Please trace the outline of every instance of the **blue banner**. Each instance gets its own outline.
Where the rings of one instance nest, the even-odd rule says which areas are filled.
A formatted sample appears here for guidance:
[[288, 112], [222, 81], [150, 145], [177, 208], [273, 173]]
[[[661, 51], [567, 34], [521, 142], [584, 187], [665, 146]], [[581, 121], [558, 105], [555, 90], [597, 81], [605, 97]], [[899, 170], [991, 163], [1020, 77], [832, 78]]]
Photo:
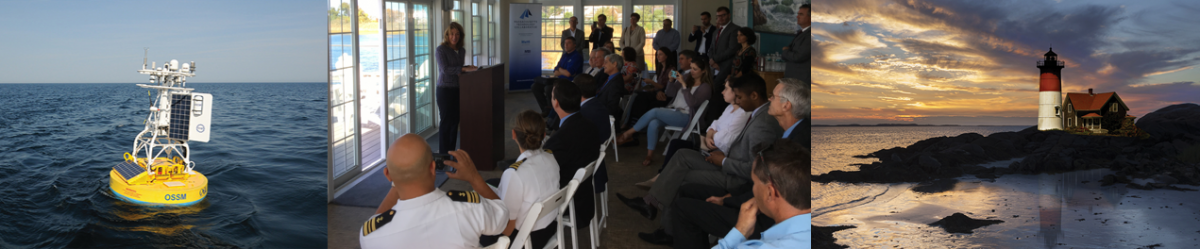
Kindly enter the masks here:
[[530, 88], [535, 78], [540, 76], [541, 58], [541, 35], [540, 31], [541, 25], [541, 4], [511, 3], [509, 9], [510, 20], [509, 37], [509, 60], [507, 66], [509, 70], [509, 90], [522, 90]]

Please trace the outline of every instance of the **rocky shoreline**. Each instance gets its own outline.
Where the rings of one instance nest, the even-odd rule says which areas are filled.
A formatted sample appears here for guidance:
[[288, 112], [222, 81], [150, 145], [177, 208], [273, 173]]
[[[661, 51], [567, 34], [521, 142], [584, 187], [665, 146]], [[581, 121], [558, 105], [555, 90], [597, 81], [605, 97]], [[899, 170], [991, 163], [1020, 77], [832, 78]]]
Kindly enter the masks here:
[[[1015, 132], [1002, 132], [984, 136], [973, 132], [952, 137], [936, 137], [917, 142], [909, 146], [880, 150], [866, 155], [856, 156], [862, 158], [878, 158], [879, 162], [858, 165], [861, 170], [852, 172], [836, 171], [814, 177], [814, 181], [825, 183], [833, 181], [856, 183], [879, 183], [922, 182], [972, 175], [981, 178], [994, 178], [1009, 174], [1031, 174], [1107, 168], [1115, 173], [1096, 180], [1109, 184], [1128, 184], [1130, 188], [1192, 190], [1175, 185], [1200, 185], [1200, 105], [1188, 103], [1169, 106], [1149, 113], [1137, 121], [1135, 125], [1150, 135], [1142, 138], [1072, 134], [1065, 131], [1040, 131], [1033, 127]], [[1011, 159], [1022, 158], [1006, 167], [985, 167], [980, 164]], [[1129, 177], [1152, 180], [1144, 185], [1130, 181]]]

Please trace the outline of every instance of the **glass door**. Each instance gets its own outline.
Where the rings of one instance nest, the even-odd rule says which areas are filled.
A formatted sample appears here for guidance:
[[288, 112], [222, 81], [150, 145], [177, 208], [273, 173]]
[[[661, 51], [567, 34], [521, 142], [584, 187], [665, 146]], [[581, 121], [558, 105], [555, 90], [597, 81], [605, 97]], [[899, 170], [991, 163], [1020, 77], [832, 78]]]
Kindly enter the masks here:
[[433, 102], [431, 53], [430, 6], [427, 2], [370, 0], [329, 0], [330, 112], [329, 176], [331, 199], [335, 189], [360, 176], [364, 172], [384, 163], [387, 149], [391, 141], [407, 133], [427, 134], [433, 132], [435, 114]]
[[427, 2], [411, 2], [413, 16], [410, 27], [413, 34], [411, 54], [412, 61], [411, 65], [415, 73], [412, 79], [415, 98], [415, 109], [413, 132], [420, 134], [430, 134], [435, 126], [434, 118], [436, 117], [435, 107], [433, 103], [434, 93], [434, 87], [432, 73], [434, 69], [432, 54], [435, 45], [431, 44], [433, 35], [441, 33], [432, 31], [431, 14], [431, 5]]
[[392, 141], [407, 133], [424, 133], [433, 127], [433, 113], [431, 81], [430, 48], [431, 39], [429, 24], [430, 8], [428, 3], [405, 1], [387, 1], [384, 5], [386, 56], [387, 105], [388, 141]]

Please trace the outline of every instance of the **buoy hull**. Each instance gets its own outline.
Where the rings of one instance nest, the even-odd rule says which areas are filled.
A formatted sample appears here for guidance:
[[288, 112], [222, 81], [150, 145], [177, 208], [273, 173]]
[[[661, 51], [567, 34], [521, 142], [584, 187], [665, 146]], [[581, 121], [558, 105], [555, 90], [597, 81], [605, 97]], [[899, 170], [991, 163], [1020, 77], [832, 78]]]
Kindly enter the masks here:
[[194, 204], [199, 202], [205, 198], [207, 194], [207, 178], [202, 174], [198, 172], [194, 172], [185, 179], [170, 179], [158, 181], [149, 184], [133, 185], [128, 184], [124, 178], [115, 170], [110, 170], [110, 187], [116, 196], [126, 201], [137, 204], [146, 205], [154, 205], [185, 206]]

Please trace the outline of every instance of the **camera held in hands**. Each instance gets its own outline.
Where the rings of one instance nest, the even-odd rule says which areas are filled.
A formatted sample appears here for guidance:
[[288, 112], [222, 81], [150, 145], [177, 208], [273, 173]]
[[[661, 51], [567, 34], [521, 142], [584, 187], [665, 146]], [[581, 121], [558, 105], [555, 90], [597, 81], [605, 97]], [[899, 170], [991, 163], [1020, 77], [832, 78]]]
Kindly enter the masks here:
[[439, 171], [455, 173], [457, 172], [457, 169], [445, 164], [445, 161], [449, 160], [450, 161], [456, 161], [453, 156], [448, 154], [442, 153], [434, 153], [433, 158], [436, 164], [436, 170]]

